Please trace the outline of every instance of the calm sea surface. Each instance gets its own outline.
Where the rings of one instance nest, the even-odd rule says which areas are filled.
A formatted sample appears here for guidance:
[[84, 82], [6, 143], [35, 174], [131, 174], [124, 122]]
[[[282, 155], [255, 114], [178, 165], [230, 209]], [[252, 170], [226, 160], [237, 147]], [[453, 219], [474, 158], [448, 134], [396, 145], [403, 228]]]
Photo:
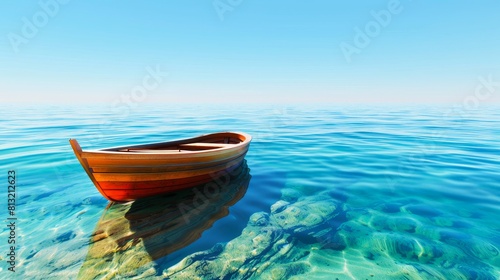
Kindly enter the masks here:
[[[306, 107], [277, 105], [256, 106], [147, 106], [139, 103], [136, 108], [114, 111], [104, 106], [63, 107], [59, 106], [2, 106], [0, 113], [0, 178], [4, 181], [0, 201], [0, 215], [4, 223], [0, 240], [0, 279], [164, 279], [500, 279], [500, 108], [483, 108], [479, 111], [468, 111], [461, 107], [333, 106]], [[133, 203], [110, 205], [98, 192], [74, 156], [68, 142], [69, 138], [76, 138], [84, 150], [172, 140], [218, 131], [243, 131], [254, 136], [244, 166], [208, 188], [204, 186], [173, 195]], [[16, 208], [14, 214], [7, 211], [7, 179], [9, 169], [16, 173]], [[7, 218], [15, 218], [15, 273], [9, 272], [10, 234]]]

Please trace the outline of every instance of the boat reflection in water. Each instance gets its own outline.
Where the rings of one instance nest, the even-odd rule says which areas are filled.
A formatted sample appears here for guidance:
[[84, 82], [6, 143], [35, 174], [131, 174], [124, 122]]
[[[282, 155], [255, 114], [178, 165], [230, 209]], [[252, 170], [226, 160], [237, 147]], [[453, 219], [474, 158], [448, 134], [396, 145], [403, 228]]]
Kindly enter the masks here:
[[251, 177], [245, 160], [237, 169], [223, 171], [214, 176], [215, 180], [193, 188], [170, 194], [138, 200], [124, 204], [116, 204], [112, 202], [108, 205], [98, 223], [90, 241], [89, 251], [78, 275], [78, 279], [109, 279], [117, 277], [124, 277], [145, 276], [151, 273], [155, 274], [152, 262], [185, 247], [198, 239], [205, 230], [211, 227], [214, 222], [228, 215], [228, 208], [242, 198], [246, 192]]

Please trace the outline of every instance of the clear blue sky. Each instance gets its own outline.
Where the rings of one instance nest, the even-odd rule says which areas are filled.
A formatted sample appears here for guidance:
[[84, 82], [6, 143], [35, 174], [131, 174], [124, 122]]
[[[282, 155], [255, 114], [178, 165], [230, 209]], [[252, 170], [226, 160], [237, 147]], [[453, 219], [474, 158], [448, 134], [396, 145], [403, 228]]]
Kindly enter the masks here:
[[[500, 2], [491, 0], [478, 3], [470, 1], [327, 1], [241, 0], [200, 1], [186, 0], [158, 1], [114, 1], [60, 0], [23, 1], [8, 0], [0, 2], [0, 94], [2, 101], [62, 103], [91, 102], [113, 102], [123, 97], [146, 102], [339, 102], [385, 103], [389, 102], [460, 102], [475, 92], [485, 79], [494, 82], [479, 93], [482, 102], [500, 102]], [[150, 71], [158, 68], [169, 76], [151, 77]]]

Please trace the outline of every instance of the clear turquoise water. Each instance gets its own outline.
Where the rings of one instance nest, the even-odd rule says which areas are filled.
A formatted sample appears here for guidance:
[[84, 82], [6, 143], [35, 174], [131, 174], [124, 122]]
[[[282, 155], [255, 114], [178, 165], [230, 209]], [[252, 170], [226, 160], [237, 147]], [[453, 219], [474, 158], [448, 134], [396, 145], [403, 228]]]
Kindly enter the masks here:
[[[148, 106], [140, 104], [129, 111], [115, 112], [104, 106], [63, 107], [51, 106], [4, 106], [0, 112], [0, 170], [6, 181], [8, 169], [17, 172], [17, 261], [15, 274], [7, 271], [6, 256], [8, 231], [3, 227], [0, 241], [1, 279], [69, 279], [98, 277], [88, 267], [95, 267], [102, 276], [125, 278], [211, 279], [220, 277], [230, 279], [499, 279], [500, 272], [500, 108], [484, 108], [479, 111], [468, 111], [463, 108], [441, 107], [286, 106], [282, 105], [250, 106]], [[178, 227], [179, 236], [170, 235], [168, 226], [176, 225], [172, 198], [166, 206], [160, 202], [141, 209], [140, 204], [116, 206], [106, 209], [108, 202], [98, 193], [72, 153], [67, 139], [76, 137], [84, 149], [172, 140], [210, 132], [227, 130], [248, 132], [254, 139], [246, 158], [251, 178], [241, 197], [234, 193], [227, 194], [231, 199], [211, 201], [212, 208], [199, 216], [199, 224]], [[107, 218], [118, 225], [105, 228], [107, 247], [99, 249], [105, 256], [97, 257], [93, 254], [99, 244], [95, 239]], [[201, 236], [162, 255], [156, 250], [180, 243], [177, 238], [198, 232]], [[110, 231], [118, 232], [127, 226], [127, 234], [136, 237], [116, 241]], [[7, 218], [7, 198], [5, 189], [0, 204], [1, 217]], [[161, 239], [147, 229], [162, 227]], [[246, 185], [237, 180], [236, 186]]]

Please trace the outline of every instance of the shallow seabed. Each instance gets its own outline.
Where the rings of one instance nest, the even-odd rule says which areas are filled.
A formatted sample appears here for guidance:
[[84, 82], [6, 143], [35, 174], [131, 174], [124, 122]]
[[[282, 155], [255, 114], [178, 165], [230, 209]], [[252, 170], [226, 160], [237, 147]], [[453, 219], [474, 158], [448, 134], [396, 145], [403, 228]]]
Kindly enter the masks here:
[[[16, 237], [16, 273], [7, 271], [8, 231], [2, 229], [0, 248], [0, 279], [111, 279], [116, 278], [189, 279], [500, 279], [500, 107], [471, 111], [458, 107], [340, 106], [336, 107], [268, 105], [264, 106], [138, 106], [118, 112], [104, 106], [63, 107], [59, 106], [4, 106], [0, 112], [0, 170], [6, 180], [8, 170], [15, 170], [17, 176]], [[172, 140], [211, 132], [228, 131], [245, 131], [254, 137], [244, 165], [235, 173], [213, 183], [211, 189], [204, 186], [175, 195], [122, 205], [110, 205], [97, 191], [73, 155], [67, 139], [76, 137], [84, 149]], [[7, 190], [0, 201], [1, 217], [7, 218]]]

